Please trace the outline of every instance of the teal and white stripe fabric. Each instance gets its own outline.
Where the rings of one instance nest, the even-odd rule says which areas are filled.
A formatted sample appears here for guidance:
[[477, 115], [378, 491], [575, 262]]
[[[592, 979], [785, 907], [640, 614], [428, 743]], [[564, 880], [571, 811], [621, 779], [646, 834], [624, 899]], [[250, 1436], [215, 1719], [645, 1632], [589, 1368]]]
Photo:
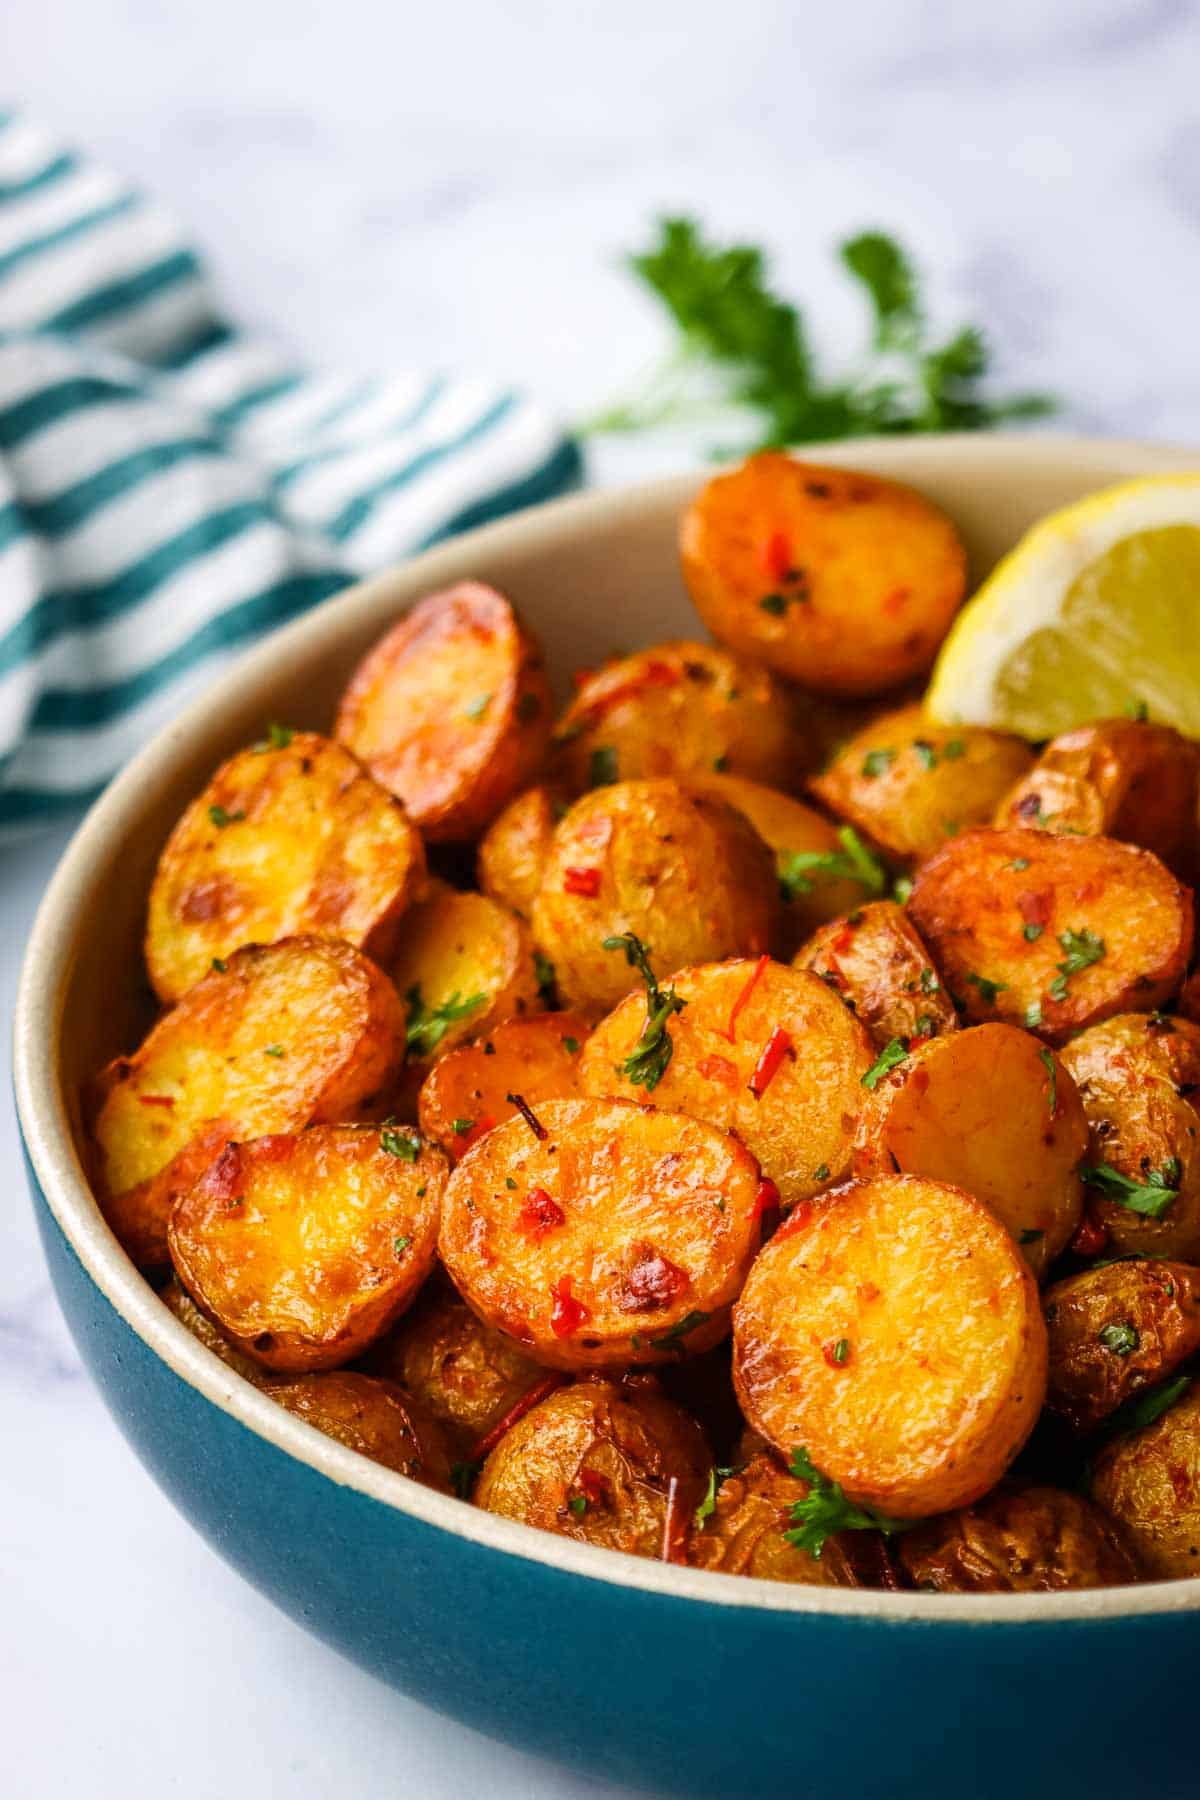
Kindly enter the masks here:
[[579, 452], [543, 410], [520, 395], [484, 380], [412, 373], [365, 381], [301, 371], [274, 346], [242, 335], [220, 313], [201, 264], [162, 209], [20, 118], [0, 118], [0, 834], [10, 835], [91, 798], [128, 756], [253, 639], [363, 574], [450, 534], [578, 485]]

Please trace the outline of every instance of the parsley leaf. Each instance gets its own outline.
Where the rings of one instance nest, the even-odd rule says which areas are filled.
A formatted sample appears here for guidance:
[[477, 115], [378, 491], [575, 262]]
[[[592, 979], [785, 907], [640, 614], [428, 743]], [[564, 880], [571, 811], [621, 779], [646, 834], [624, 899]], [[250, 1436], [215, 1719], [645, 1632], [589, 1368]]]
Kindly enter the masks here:
[[734, 1473], [733, 1468], [715, 1466], [710, 1469], [706, 1493], [693, 1515], [695, 1529], [701, 1529], [704, 1523], [715, 1511], [716, 1494], [725, 1481]]
[[245, 812], [241, 809], [230, 812], [217, 803], [208, 807], [208, 816], [212, 824], [219, 829], [224, 829], [234, 822], [245, 820]]
[[888, 1043], [875, 1063], [861, 1078], [861, 1085], [873, 1092], [882, 1077], [907, 1058], [908, 1051], [905, 1042], [899, 1038], [893, 1038]]
[[1056, 965], [1059, 972], [1048, 988], [1049, 997], [1057, 1001], [1066, 999], [1068, 981], [1073, 976], [1102, 959], [1107, 951], [1104, 940], [1086, 928], [1078, 932], [1068, 928], [1059, 935], [1058, 941], [1065, 953], [1065, 958]]
[[884, 773], [895, 759], [897, 753], [894, 748], [883, 747], [873, 749], [867, 752], [863, 759], [860, 773], [865, 777], [871, 779], [877, 778]]
[[418, 1136], [388, 1128], [388, 1121], [380, 1133], [380, 1144], [383, 1151], [408, 1162], [415, 1162], [420, 1152], [421, 1144]]
[[826, 881], [855, 880], [871, 894], [882, 895], [887, 889], [887, 875], [881, 863], [865, 846], [852, 826], [840, 827], [837, 833], [842, 851], [804, 851], [782, 850], [778, 853], [777, 866], [783, 898], [789, 902], [813, 891], [814, 878]]
[[869, 1506], [859, 1506], [847, 1499], [838, 1483], [832, 1481], [816, 1468], [803, 1446], [793, 1450], [789, 1473], [810, 1486], [808, 1494], [792, 1506], [791, 1515], [794, 1528], [783, 1534], [788, 1542], [819, 1561], [826, 1539], [844, 1530], [877, 1530], [889, 1536], [910, 1529], [914, 1521], [896, 1520]]
[[1124, 1403], [1111, 1414], [1106, 1424], [1104, 1435], [1106, 1442], [1113, 1437], [1143, 1429], [1153, 1423], [1180, 1399], [1191, 1385], [1192, 1376], [1183, 1374], [1137, 1395]]
[[554, 1001], [556, 990], [556, 971], [553, 962], [540, 951], [534, 950], [533, 955], [534, 970], [540, 996], [549, 1005]]
[[617, 752], [613, 746], [600, 746], [592, 750], [589, 760], [589, 787], [595, 788], [616, 783], [619, 779]]
[[1039, 1059], [1045, 1068], [1049, 1077], [1048, 1096], [1048, 1108], [1052, 1117], [1057, 1113], [1057, 1066], [1051, 1052], [1043, 1046], [1038, 1052]]
[[693, 1310], [687, 1314], [666, 1332], [650, 1339], [651, 1344], [656, 1348], [671, 1350], [680, 1355], [684, 1354], [684, 1346], [682, 1340], [701, 1325], [708, 1322], [712, 1315], [706, 1312]]
[[411, 1244], [412, 1240], [411, 1236], [407, 1235], [395, 1237], [393, 1244], [393, 1248], [396, 1255], [399, 1256], [405, 1252]]
[[1080, 1165], [1080, 1174], [1085, 1183], [1095, 1188], [1123, 1208], [1141, 1216], [1159, 1219], [1168, 1211], [1177, 1196], [1182, 1172], [1182, 1165], [1178, 1157], [1171, 1157], [1163, 1165], [1161, 1170], [1147, 1170], [1144, 1181], [1127, 1176], [1106, 1162], [1093, 1165], [1085, 1163]]
[[1102, 1328], [1097, 1335], [1102, 1346], [1121, 1357], [1127, 1356], [1138, 1348], [1140, 1341], [1140, 1334], [1132, 1324], [1127, 1322], [1110, 1322]]
[[292, 730], [273, 721], [267, 723], [265, 738], [255, 743], [252, 747], [255, 753], [263, 753], [271, 749], [281, 749], [289, 747], [294, 735]]
[[1003, 982], [998, 982], [984, 976], [969, 972], [965, 976], [966, 981], [977, 988], [981, 999], [986, 1004], [992, 1004], [999, 993], [1007, 990], [1008, 984]]
[[485, 996], [480, 992], [463, 1000], [457, 989], [442, 1005], [428, 1009], [422, 1001], [419, 985], [414, 985], [407, 992], [405, 997], [409, 1008], [406, 1036], [407, 1047], [421, 1058], [430, 1055], [442, 1041], [451, 1023], [468, 1017], [485, 1004]]
[[646, 1019], [642, 1034], [621, 1067], [621, 1073], [635, 1086], [644, 1087], [649, 1094], [656, 1087], [664, 1075], [673, 1055], [673, 1041], [666, 1027], [671, 1016], [683, 1010], [686, 1002], [677, 995], [673, 986], [662, 989], [649, 963], [649, 950], [632, 931], [603, 939], [604, 950], [623, 950], [628, 964], [640, 973], [646, 987]]

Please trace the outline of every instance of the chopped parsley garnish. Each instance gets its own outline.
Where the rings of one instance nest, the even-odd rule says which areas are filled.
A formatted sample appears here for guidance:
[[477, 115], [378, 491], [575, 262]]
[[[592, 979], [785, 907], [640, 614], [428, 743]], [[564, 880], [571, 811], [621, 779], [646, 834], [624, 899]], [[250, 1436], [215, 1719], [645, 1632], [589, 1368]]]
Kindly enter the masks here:
[[949, 739], [942, 747], [940, 753], [943, 760], [951, 761], [960, 759], [965, 753], [965, 745], [961, 739]]
[[716, 1494], [725, 1481], [734, 1473], [733, 1468], [715, 1466], [710, 1469], [706, 1493], [694, 1513], [694, 1524], [697, 1529], [702, 1528], [703, 1524], [716, 1510]]
[[1019, 857], [1014, 859], [1007, 865], [1010, 870], [1017, 872], [1021, 872], [1030, 868], [1029, 859], [1023, 857]]
[[911, 896], [914, 885], [912, 878], [906, 875], [900, 875], [894, 880], [892, 892], [895, 902], [902, 906], [906, 904]]
[[1149, 718], [1149, 705], [1143, 700], [1133, 699], [1128, 702], [1125, 710], [1128, 717], [1138, 722], [1146, 722]]
[[573, 1055], [577, 1053], [580, 1047], [579, 1040], [572, 1036], [565, 1036], [563, 1039], [564, 1046], [568, 1053]]
[[1025, 940], [1031, 943], [1037, 941], [1043, 933], [1045, 928], [1042, 924], [1031, 922], [1025, 924], [1023, 928], [1023, 935]]
[[986, 1004], [992, 1004], [1000, 992], [1007, 991], [1008, 984], [1004, 982], [998, 982], [984, 976], [968, 971], [965, 976], [966, 981], [978, 990], [981, 1000]]
[[282, 1058], [285, 1053], [284, 1046], [277, 1044], [272, 1044], [264, 1047], [264, 1053], [274, 1058]]
[[861, 765], [861, 775], [867, 778], [874, 779], [885, 773], [895, 759], [897, 753], [894, 748], [877, 748], [867, 752]]
[[649, 962], [649, 950], [632, 931], [603, 939], [603, 948], [609, 951], [622, 950], [630, 967], [638, 969], [646, 986], [646, 1020], [640, 1037], [621, 1067], [621, 1072], [633, 1085], [644, 1087], [648, 1094], [658, 1085], [670, 1064], [674, 1046], [666, 1024], [672, 1015], [683, 1010], [686, 1002], [677, 995], [673, 986], [661, 988]]
[[547, 1003], [551, 1002], [555, 996], [556, 988], [556, 971], [553, 962], [540, 951], [536, 949], [533, 953], [534, 970], [540, 996]]
[[589, 786], [595, 788], [615, 783], [619, 780], [617, 750], [611, 746], [600, 746], [592, 750], [589, 760]]
[[467, 1461], [456, 1461], [451, 1464], [450, 1474], [454, 1492], [461, 1499], [468, 1499], [474, 1482], [479, 1472], [479, 1464]]
[[243, 821], [245, 817], [244, 810], [240, 809], [230, 812], [217, 803], [208, 807], [208, 816], [212, 824], [219, 829], [224, 829], [234, 822]]
[[407, 1047], [421, 1058], [430, 1055], [442, 1041], [451, 1023], [467, 1018], [485, 1004], [485, 995], [478, 993], [464, 999], [457, 990], [442, 1004], [431, 1009], [423, 1004], [419, 985], [414, 985], [407, 992], [405, 997], [409, 1008], [406, 1036]]
[[1048, 1107], [1052, 1117], [1057, 1113], [1057, 1066], [1053, 1056], [1047, 1048], [1043, 1047], [1038, 1052], [1039, 1058], [1046, 1070], [1049, 1079], [1048, 1098]]
[[1097, 1335], [1099, 1343], [1108, 1350], [1121, 1357], [1126, 1357], [1139, 1347], [1140, 1339], [1139, 1331], [1128, 1321], [1110, 1323], [1102, 1328]]
[[1168, 1211], [1177, 1196], [1183, 1165], [1178, 1157], [1170, 1157], [1159, 1170], [1147, 1169], [1143, 1181], [1130, 1177], [1105, 1162], [1080, 1165], [1080, 1175], [1085, 1182], [1125, 1209], [1141, 1216], [1158, 1219]]
[[1021, 1230], [1018, 1241], [1022, 1246], [1042, 1240], [1045, 1234], [1043, 1229], [1035, 1228], [1026, 1228]]
[[586, 1495], [579, 1494], [570, 1498], [567, 1503], [570, 1510], [578, 1517], [583, 1517], [586, 1513], [588, 1506]]
[[712, 764], [713, 770], [719, 773], [723, 773], [727, 771], [729, 767], [730, 759], [727, 754], [721, 753], [714, 758]]
[[226, 961], [219, 957], [213, 957], [211, 961], [211, 970], [222, 974], [226, 972], [228, 966]]
[[765, 612], [774, 616], [780, 616], [784, 615], [789, 604], [789, 597], [779, 592], [774, 592], [761, 598], [758, 605]]
[[1191, 1385], [1192, 1376], [1184, 1374], [1144, 1392], [1123, 1403], [1109, 1418], [1105, 1433], [1106, 1439], [1143, 1429], [1152, 1424], [1180, 1399]]
[[421, 1146], [419, 1136], [391, 1129], [386, 1122], [380, 1133], [380, 1144], [383, 1151], [408, 1162], [416, 1162]]
[[830, 1166], [826, 1163], [822, 1163], [814, 1170], [812, 1179], [816, 1181], [821, 1182], [828, 1180], [830, 1176]]
[[477, 722], [483, 718], [493, 698], [493, 694], [489, 692], [480, 694], [468, 703], [464, 709], [465, 716], [473, 722]]
[[470, 1118], [455, 1118], [452, 1122], [452, 1131], [454, 1136], [467, 1136], [474, 1127], [475, 1121]]
[[848, 1500], [839, 1484], [829, 1479], [816, 1468], [803, 1446], [793, 1450], [789, 1473], [809, 1485], [809, 1493], [791, 1507], [793, 1528], [783, 1534], [789, 1543], [819, 1560], [828, 1537], [847, 1530], [877, 1530], [889, 1536], [910, 1529], [914, 1521], [896, 1520], [870, 1506], [860, 1506]]
[[678, 1354], [683, 1354], [684, 1348], [682, 1340], [695, 1330], [708, 1321], [712, 1315], [702, 1311], [690, 1311], [669, 1330], [651, 1339], [651, 1344], [656, 1348], [671, 1350]]
[[1048, 988], [1049, 996], [1056, 1001], [1065, 1001], [1069, 979], [1102, 959], [1107, 951], [1104, 940], [1086, 928], [1080, 931], [1068, 929], [1059, 934], [1058, 942], [1066, 954], [1056, 966], [1059, 972]]
[[875, 1063], [861, 1078], [861, 1085], [873, 1092], [881, 1079], [891, 1070], [904, 1061], [908, 1054], [908, 1048], [901, 1038], [892, 1038], [886, 1046]]
[[412, 1242], [411, 1236], [407, 1235], [395, 1237], [393, 1245], [394, 1251], [397, 1256], [401, 1255], [408, 1249]]
[[932, 744], [922, 738], [913, 741], [912, 747], [924, 769], [931, 770], [937, 766], [937, 752]]
[[1028, 1030], [1035, 1030], [1043, 1024], [1043, 1015], [1042, 1006], [1040, 1000], [1035, 1000], [1028, 1005], [1025, 1011], [1023, 1023]]
[[865, 846], [852, 826], [839, 827], [837, 835], [841, 851], [805, 851], [781, 850], [778, 856], [778, 874], [784, 899], [790, 902], [813, 891], [814, 881], [854, 880], [875, 896], [886, 892], [887, 876], [882, 865]]
[[849, 1340], [843, 1337], [836, 1342], [833, 1348], [832, 1357], [835, 1364], [842, 1365], [846, 1362], [849, 1352]]
[[515, 1179], [510, 1176], [506, 1176], [505, 1181], [506, 1190], [516, 1190], [518, 1185]]
[[940, 985], [938, 977], [931, 966], [925, 964], [920, 971], [920, 986], [922, 993], [927, 995], [938, 991]]
[[266, 727], [266, 737], [253, 745], [253, 750], [257, 753], [263, 753], [271, 749], [281, 749], [289, 747], [292, 742], [294, 734], [292, 730], [274, 721], [269, 721]]

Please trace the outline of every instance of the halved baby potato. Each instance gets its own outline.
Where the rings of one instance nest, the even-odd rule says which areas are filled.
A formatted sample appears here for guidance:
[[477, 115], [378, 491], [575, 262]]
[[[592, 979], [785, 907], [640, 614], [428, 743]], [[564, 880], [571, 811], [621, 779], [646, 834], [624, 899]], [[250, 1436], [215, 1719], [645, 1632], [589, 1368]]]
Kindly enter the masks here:
[[573, 1097], [578, 1091], [579, 1057], [590, 1027], [580, 1016], [567, 1013], [547, 1013], [500, 1023], [484, 1037], [453, 1049], [434, 1064], [420, 1089], [418, 1114], [422, 1132], [438, 1144], [455, 1163], [476, 1140], [519, 1111], [510, 1096], [518, 1093], [535, 1108], [547, 1100]]
[[707, 1348], [727, 1333], [729, 1312], [760, 1241], [763, 1200], [758, 1165], [735, 1137], [697, 1120], [620, 1100], [577, 1099], [546, 1102], [537, 1112], [502, 1124], [477, 1143], [452, 1172], [445, 1194], [439, 1250], [456, 1287], [477, 1313], [548, 1366], [578, 1369], [647, 1364]]
[[566, 802], [555, 788], [545, 785], [531, 786], [508, 803], [495, 819], [479, 843], [477, 857], [478, 883], [483, 892], [527, 920], [531, 915], [557, 822], [566, 810]]
[[712, 1510], [695, 1531], [689, 1547], [689, 1561], [693, 1566], [733, 1575], [828, 1587], [873, 1587], [882, 1585], [884, 1552], [877, 1534], [846, 1531], [826, 1538], [819, 1558], [789, 1541], [787, 1534], [793, 1527], [792, 1508], [809, 1494], [809, 1484], [783, 1470], [772, 1455], [759, 1453], [744, 1466], [727, 1473], [714, 1492]]
[[354, 1371], [341, 1370], [270, 1383], [269, 1396], [289, 1412], [350, 1449], [439, 1492], [449, 1493], [452, 1489], [450, 1457], [442, 1433], [423, 1407], [394, 1383]]
[[[840, 1178], [848, 1170], [855, 1117], [867, 1096], [861, 1084], [875, 1057], [867, 1033], [830, 989], [815, 976], [763, 958], [702, 965], [678, 971], [671, 984], [684, 1009], [666, 1021], [672, 1053], [651, 1095], [655, 1104], [734, 1131], [754, 1155], [788, 1207]], [[647, 1024], [647, 997], [639, 992], [629, 995], [591, 1034], [581, 1058], [579, 1077], [584, 1092], [634, 1099], [642, 1092], [630, 1074], [630, 1060]]]
[[957, 1030], [958, 1014], [916, 929], [901, 906], [892, 901], [878, 899], [820, 928], [801, 948], [794, 959], [794, 967], [813, 972], [842, 998], [880, 1048], [898, 1039], [911, 1044]]
[[860, 830], [894, 864], [910, 869], [965, 829], [990, 822], [997, 803], [1031, 764], [1032, 752], [1021, 739], [976, 726], [944, 727], [931, 724], [917, 703], [877, 718], [840, 748], [824, 772], [811, 779], [810, 790], [827, 808]]
[[879, 1081], [859, 1119], [854, 1169], [862, 1177], [896, 1171], [962, 1188], [986, 1204], [1007, 1228], [1039, 1277], [1069, 1244], [1083, 1215], [1083, 1186], [1078, 1170], [1087, 1148], [1088, 1128], [1083, 1106], [1070, 1075], [1052, 1052], [1027, 1033], [1005, 1024], [988, 1024], [920, 1044]]
[[941, 1593], [992, 1593], [1043, 1592], [1122, 1585], [1138, 1580], [1137, 1567], [1115, 1523], [1080, 1494], [1052, 1487], [1002, 1488], [969, 1508], [924, 1522], [897, 1540], [898, 1558], [915, 1587]]
[[390, 952], [404, 911], [424, 884], [425, 862], [421, 839], [399, 802], [375, 782], [343, 748], [313, 733], [284, 732], [275, 726], [271, 741], [240, 752], [223, 765], [179, 819], [161, 855], [150, 893], [144, 953], [151, 980], [160, 999], [172, 1003], [237, 947], [308, 933], [341, 937], [379, 960]]
[[746, 1419], [786, 1458], [798, 1448], [853, 1501], [869, 1504], [894, 1517], [915, 1518], [969, 1504], [992, 1487], [1008, 1467], [1036, 1421], [1046, 1387], [1046, 1334], [1035, 1281], [1006, 1229], [983, 1203], [960, 1189], [914, 1176], [894, 1175], [851, 1184], [799, 1206], [760, 1253], [734, 1310], [734, 1383]]
[[340, 704], [334, 735], [368, 767], [375, 779], [402, 800], [411, 817], [428, 840], [460, 842], [475, 838], [511, 797], [535, 775], [551, 732], [550, 696], [540, 649], [503, 595], [480, 582], [465, 581], [421, 601], [370, 650], [350, 680]]
[[851, 696], [883, 692], [928, 668], [965, 594], [965, 550], [951, 521], [915, 490], [867, 473], [807, 463], [778, 451], [764, 451], [704, 484], [683, 517], [680, 540], [684, 579], [702, 620], [720, 641], [802, 684], [833, 695]]
[[1188, 1264], [1147, 1259], [1110, 1262], [1056, 1282], [1044, 1295], [1049, 1341], [1049, 1378], [1047, 1405], [1080, 1432], [1091, 1432], [1127, 1400], [1168, 1377], [1200, 1348], [1200, 1270]]
[[1189, 960], [1193, 933], [1193, 897], [1152, 853], [1106, 838], [1060, 837], [1018, 830], [977, 830], [953, 840], [919, 870], [907, 907], [950, 989], [974, 1024], [995, 1018], [1031, 1029], [1058, 1045], [1086, 1026], [1125, 1011], [1149, 1011], [1165, 1003], [1178, 985]]
[[761, 663], [748, 662], [719, 647], [694, 641], [671, 641], [614, 660], [580, 679], [577, 692], [556, 726], [553, 741], [555, 770], [574, 794], [618, 780], [665, 777], [688, 781], [692, 775], [727, 770], [734, 776], [780, 786], [794, 783], [801, 768], [813, 766], [799, 731], [794, 698]]
[[403, 1057], [403, 1009], [391, 984], [372, 962], [341, 940], [308, 936], [234, 951], [223, 968], [207, 975], [158, 1022], [133, 1056], [118, 1058], [101, 1072], [88, 1099], [95, 1176], [103, 1213], [128, 1254], [142, 1266], [167, 1262], [167, 1225], [172, 1206], [229, 1141], [298, 1130], [311, 1123], [337, 1121], [350, 1116], [388, 1083]]
[[337, 1367], [361, 1355], [411, 1303], [434, 1265], [445, 1160], [402, 1127], [330, 1125], [229, 1144], [174, 1206], [167, 1233], [174, 1270], [198, 1304], [236, 1346], [270, 1370], [300, 1373]]
[[488, 1032], [504, 1020], [543, 1009], [529, 928], [516, 915], [485, 895], [456, 889], [441, 881], [432, 881], [424, 898], [409, 910], [403, 925], [399, 946], [387, 969], [408, 1007], [407, 1040], [409, 1053], [416, 1063], [426, 1065], [463, 1042]]
[[684, 964], [767, 951], [779, 911], [778, 884], [771, 854], [744, 816], [722, 801], [667, 780], [622, 782], [596, 790], [577, 801], [557, 826], [532, 917], [538, 948], [553, 962], [563, 1003], [593, 1018], [615, 1005], [637, 981], [622, 953], [605, 949], [605, 940], [631, 931], [644, 942], [655, 974], [662, 979]]

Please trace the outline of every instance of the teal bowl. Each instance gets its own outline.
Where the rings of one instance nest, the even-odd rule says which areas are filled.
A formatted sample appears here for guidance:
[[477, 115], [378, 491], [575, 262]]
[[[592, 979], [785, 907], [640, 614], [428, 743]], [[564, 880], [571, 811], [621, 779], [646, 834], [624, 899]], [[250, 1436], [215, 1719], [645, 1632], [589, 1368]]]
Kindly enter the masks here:
[[[79, 1350], [121, 1430], [167, 1494], [225, 1558], [292, 1617], [396, 1688], [497, 1738], [637, 1788], [697, 1795], [904, 1800], [1190, 1796], [1200, 1791], [1200, 1760], [1191, 1705], [1200, 1635], [1200, 1581], [1043, 1596], [961, 1597], [810, 1589], [697, 1572], [592, 1549], [475, 1510], [358, 1457], [276, 1406], [200, 1346], [159, 1302], [117, 1247], [90, 1194], [79, 1155], [80, 1081], [139, 1034], [147, 1021], [139, 945], [147, 884], [170, 824], [216, 763], [273, 718], [321, 729], [347, 672], [371, 640], [418, 595], [468, 574], [491, 580], [515, 597], [561, 673], [627, 645], [696, 631], [676, 567], [675, 526], [694, 479], [558, 502], [461, 538], [325, 604], [251, 654], [138, 757], [89, 813], [48, 890], [30, 938], [16, 1012], [15, 1081], [31, 1188], [54, 1287]], [[1178, 450], [1081, 440], [974, 437], [859, 444], [827, 455], [912, 482], [956, 517], [979, 575], [1042, 513], [1110, 481], [1200, 461]]]

